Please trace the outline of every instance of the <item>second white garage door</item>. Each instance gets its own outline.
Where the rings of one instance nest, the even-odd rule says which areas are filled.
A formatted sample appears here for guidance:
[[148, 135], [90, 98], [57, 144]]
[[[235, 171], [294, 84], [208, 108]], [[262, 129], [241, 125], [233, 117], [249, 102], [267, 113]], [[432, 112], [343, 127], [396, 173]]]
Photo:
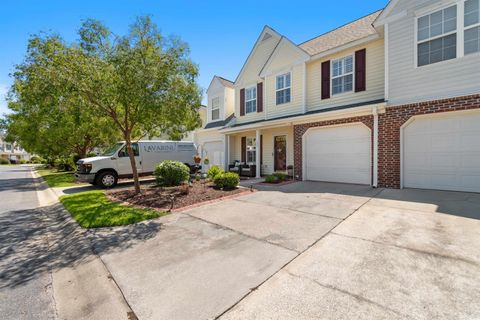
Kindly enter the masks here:
[[205, 143], [203, 148], [204, 152], [203, 157], [208, 156], [209, 160], [209, 166], [215, 165], [220, 167], [223, 168], [224, 164], [224, 146], [222, 142], [223, 141], [217, 141], [213, 142], [207, 142]]
[[305, 150], [304, 154], [305, 158], [305, 176], [307, 180], [333, 182], [361, 184], [371, 185], [371, 130], [363, 124], [358, 123], [350, 125], [331, 127], [309, 129], [305, 135]]
[[439, 115], [416, 117], [403, 128], [404, 149], [403, 164], [404, 187], [461, 191], [480, 192], [480, 112], [453, 112]]

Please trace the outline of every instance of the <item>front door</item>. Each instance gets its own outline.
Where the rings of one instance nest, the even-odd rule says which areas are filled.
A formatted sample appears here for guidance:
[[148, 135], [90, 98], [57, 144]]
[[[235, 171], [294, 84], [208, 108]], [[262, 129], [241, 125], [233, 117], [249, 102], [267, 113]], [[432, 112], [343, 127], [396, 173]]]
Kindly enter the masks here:
[[286, 154], [287, 156], [286, 149], [286, 137], [287, 136], [284, 135], [280, 136], [275, 136], [274, 139], [274, 170], [277, 171], [286, 171], [287, 167]]

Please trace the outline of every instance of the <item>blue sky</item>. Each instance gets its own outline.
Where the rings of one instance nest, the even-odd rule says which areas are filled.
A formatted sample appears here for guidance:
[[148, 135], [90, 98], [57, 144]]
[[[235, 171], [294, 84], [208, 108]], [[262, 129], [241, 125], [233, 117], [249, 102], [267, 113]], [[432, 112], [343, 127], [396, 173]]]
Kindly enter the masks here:
[[184, 1], [180, 0], [164, 1], [142, 0], [86, 0], [76, 1], [54, 0], [1, 0], [0, 8], [0, 115], [7, 112], [4, 96], [12, 82], [9, 75], [13, 70], [14, 65], [21, 62], [24, 56], [29, 35], [45, 31], [60, 33], [68, 42], [77, 39], [76, 33], [82, 19], [94, 18], [102, 21], [117, 34], [124, 34], [137, 15], [151, 15], [164, 35], [178, 35], [191, 46], [191, 58], [200, 66], [199, 85], [206, 90], [212, 77], [216, 74], [234, 80], [249, 53], [264, 25], [270, 26], [296, 43], [300, 43], [384, 7], [388, 0], [355, 1], [351, 0], [321, 1], [286, 1], [282, 0], [270, 1]]

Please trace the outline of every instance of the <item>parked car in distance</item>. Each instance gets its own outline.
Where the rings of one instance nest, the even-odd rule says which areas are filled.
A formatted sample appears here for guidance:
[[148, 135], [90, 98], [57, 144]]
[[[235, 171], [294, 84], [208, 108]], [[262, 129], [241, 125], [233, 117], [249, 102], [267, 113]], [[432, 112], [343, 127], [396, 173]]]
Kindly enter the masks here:
[[[77, 181], [90, 183], [105, 188], [109, 188], [115, 186], [120, 178], [133, 178], [132, 167], [125, 142], [119, 142], [99, 156], [81, 159], [77, 163], [78, 168], [75, 174]], [[146, 141], [140, 141], [132, 144], [137, 170], [140, 176], [143, 176], [152, 174], [156, 165], [162, 161], [167, 160], [174, 160], [182, 162], [192, 169], [194, 165], [193, 157], [197, 154], [197, 148], [193, 142], [173, 141], [154, 141], [150, 140]]]

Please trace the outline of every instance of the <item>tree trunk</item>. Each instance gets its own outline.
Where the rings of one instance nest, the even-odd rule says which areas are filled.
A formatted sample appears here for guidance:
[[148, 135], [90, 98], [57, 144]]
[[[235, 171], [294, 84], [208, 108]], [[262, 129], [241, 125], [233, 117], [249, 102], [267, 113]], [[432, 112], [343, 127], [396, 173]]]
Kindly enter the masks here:
[[136, 165], [135, 156], [132, 147], [131, 138], [128, 136], [126, 136], [125, 139], [128, 153], [132, 169], [133, 177], [134, 180], [135, 194], [139, 194], [140, 192], [140, 186], [138, 173]]

